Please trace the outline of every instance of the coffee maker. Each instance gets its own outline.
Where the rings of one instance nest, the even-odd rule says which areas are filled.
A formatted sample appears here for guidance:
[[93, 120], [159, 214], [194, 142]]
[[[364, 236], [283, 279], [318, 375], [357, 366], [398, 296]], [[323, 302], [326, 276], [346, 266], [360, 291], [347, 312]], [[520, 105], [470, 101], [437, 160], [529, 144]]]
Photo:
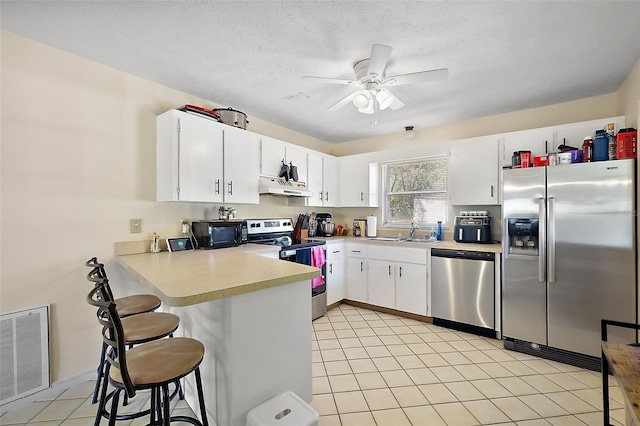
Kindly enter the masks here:
[[333, 226], [327, 226], [323, 224], [326, 223], [332, 224], [332, 215], [328, 213], [317, 213], [316, 217], [317, 225], [317, 230], [316, 235], [320, 237], [328, 237], [332, 236], [334, 231]]

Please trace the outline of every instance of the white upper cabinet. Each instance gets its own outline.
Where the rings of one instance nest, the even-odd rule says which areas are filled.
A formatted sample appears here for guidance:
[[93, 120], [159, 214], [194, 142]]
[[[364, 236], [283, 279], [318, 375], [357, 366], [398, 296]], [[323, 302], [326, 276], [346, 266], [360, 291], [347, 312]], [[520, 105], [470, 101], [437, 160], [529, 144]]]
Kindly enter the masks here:
[[298, 181], [307, 183], [308, 179], [308, 156], [309, 150], [300, 146], [289, 143], [286, 143], [285, 147], [286, 161], [288, 165], [292, 165], [296, 167], [298, 176]]
[[277, 177], [281, 171], [282, 161], [286, 161], [286, 143], [277, 139], [264, 136], [260, 136], [260, 174], [266, 176]]
[[498, 179], [499, 175], [498, 160], [498, 137], [453, 143], [450, 147], [447, 168], [447, 181], [449, 200], [450, 205], [494, 205], [499, 204], [499, 192]]
[[324, 197], [323, 205], [326, 207], [335, 207], [339, 206], [339, 191], [338, 178], [339, 180], [338, 171], [338, 158], [327, 155], [326, 154], [323, 158], [323, 172], [322, 176]]
[[309, 150], [305, 148], [273, 138], [265, 136], [260, 136], [260, 175], [275, 177], [279, 176], [283, 161], [288, 165], [296, 166], [298, 175], [298, 181], [307, 183], [308, 175], [308, 170], [307, 157]]
[[257, 134], [231, 126], [225, 125], [223, 132], [224, 136], [224, 202], [229, 203], [255, 204], [259, 204], [259, 147], [260, 140]]
[[156, 196], [158, 201], [213, 202], [243, 203], [255, 204], [259, 202], [258, 184], [259, 164], [259, 136], [245, 130], [226, 125], [207, 118], [176, 110], [170, 110], [157, 117], [156, 169], [157, 167]]
[[222, 187], [223, 183], [223, 130], [221, 125], [216, 121], [175, 110], [171, 110], [157, 117], [157, 166], [156, 170], [157, 182], [157, 189], [156, 200], [164, 201], [223, 202], [223, 197]]
[[543, 129], [530, 131], [506, 134], [502, 140], [502, 154], [500, 157], [500, 168], [512, 165], [512, 156], [514, 152], [521, 151], [531, 151], [531, 167], [533, 164], [533, 157], [544, 155], [548, 152], [555, 151], [554, 146], [554, 132], [549, 129]]
[[378, 181], [377, 164], [370, 164], [369, 159], [365, 156], [357, 155], [353, 156], [339, 157], [338, 162], [340, 190], [339, 206], [344, 207], [378, 207]]
[[308, 157], [308, 178], [307, 185], [309, 190], [314, 194], [306, 199], [306, 206], [330, 207], [334, 207], [338, 206], [338, 186], [337, 182], [338, 164], [338, 158], [315, 152], [309, 152]]

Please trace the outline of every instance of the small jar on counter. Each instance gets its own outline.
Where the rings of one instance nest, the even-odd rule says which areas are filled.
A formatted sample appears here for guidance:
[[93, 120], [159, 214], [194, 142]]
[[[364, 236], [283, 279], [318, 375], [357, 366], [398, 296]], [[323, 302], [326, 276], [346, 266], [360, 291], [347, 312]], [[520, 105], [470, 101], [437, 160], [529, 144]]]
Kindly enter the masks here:
[[552, 152], [548, 154], [548, 165], [550, 166], [554, 166], [559, 164], [558, 160], [558, 156], [556, 152]]

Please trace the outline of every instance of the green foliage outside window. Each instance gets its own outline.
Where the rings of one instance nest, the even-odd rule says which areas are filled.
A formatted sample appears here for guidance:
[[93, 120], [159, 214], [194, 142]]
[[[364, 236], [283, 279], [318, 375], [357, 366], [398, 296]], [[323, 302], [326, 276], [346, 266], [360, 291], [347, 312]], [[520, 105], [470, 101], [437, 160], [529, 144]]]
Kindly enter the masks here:
[[406, 225], [412, 222], [422, 225], [434, 225], [440, 220], [446, 225], [447, 212], [446, 195], [447, 184], [446, 179], [446, 157], [433, 157], [424, 159], [393, 163], [383, 164], [384, 188], [384, 225]]

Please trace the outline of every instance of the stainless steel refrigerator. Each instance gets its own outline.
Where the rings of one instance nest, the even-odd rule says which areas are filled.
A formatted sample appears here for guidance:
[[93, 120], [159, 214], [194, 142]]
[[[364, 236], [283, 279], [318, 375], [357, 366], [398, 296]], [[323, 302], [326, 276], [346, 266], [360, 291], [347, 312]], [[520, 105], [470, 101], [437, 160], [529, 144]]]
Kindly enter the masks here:
[[[635, 233], [635, 160], [620, 160], [507, 170], [503, 170], [503, 246], [502, 327], [506, 347], [578, 365], [592, 361], [601, 354], [600, 322], [602, 318], [635, 323], [637, 306]], [[620, 332], [613, 329], [609, 340], [629, 343], [635, 341], [634, 331]]]

